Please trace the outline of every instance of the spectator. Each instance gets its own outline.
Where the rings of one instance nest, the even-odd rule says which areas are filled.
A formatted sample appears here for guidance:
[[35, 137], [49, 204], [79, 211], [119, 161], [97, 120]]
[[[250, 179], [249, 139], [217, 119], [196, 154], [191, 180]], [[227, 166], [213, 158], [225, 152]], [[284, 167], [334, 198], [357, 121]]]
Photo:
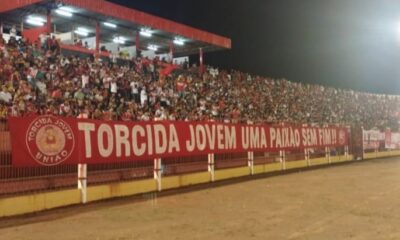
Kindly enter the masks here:
[[[233, 70], [229, 71], [208, 67], [203, 76], [199, 78], [197, 66], [192, 67], [186, 62], [178, 69], [157, 58], [152, 59], [136, 57], [126, 66], [106, 61], [98, 61], [94, 58], [81, 58], [74, 56], [60, 56], [58, 41], [53, 38], [47, 40], [39, 48], [22, 40], [11, 39], [7, 43], [0, 37], [0, 81], [2, 85], [0, 93], [0, 117], [5, 118], [10, 115], [23, 116], [34, 113], [41, 114], [56, 114], [64, 116], [85, 117], [96, 119], [132, 121], [136, 120], [149, 121], [153, 120], [218, 121], [237, 123], [245, 123], [250, 121], [255, 123], [266, 122], [272, 123], [281, 122], [292, 122], [314, 124], [360, 124], [367, 128], [377, 127], [383, 129], [389, 127], [396, 131], [399, 127], [400, 113], [400, 96], [364, 93], [322, 86], [296, 83], [283, 79], [274, 79], [251, 75]], [[164, 73], [166, 69], [173, 69], [159, 79], [159, 73]]]

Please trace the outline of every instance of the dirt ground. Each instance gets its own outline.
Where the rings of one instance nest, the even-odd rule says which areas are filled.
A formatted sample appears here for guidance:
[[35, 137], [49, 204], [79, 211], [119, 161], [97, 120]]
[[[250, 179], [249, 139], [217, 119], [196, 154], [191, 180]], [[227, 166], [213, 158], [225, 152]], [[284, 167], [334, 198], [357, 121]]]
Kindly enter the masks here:
[[229, 239], [310, 239], [327, 240], [358, 239], [363, 240], [400, 239], [400, 159], [384, 159], [271, 177], [156, 198], [151, 195], [142, 195], [140, 202], [136, 199], [124, 199], [94, 204], [84, 207], [75, 207], [53, 211], [35, 216], [0, 221], [0, 240], [6, 240], [65, 240], [130, 240], [153, 239], [214, 239], [218, 240]]

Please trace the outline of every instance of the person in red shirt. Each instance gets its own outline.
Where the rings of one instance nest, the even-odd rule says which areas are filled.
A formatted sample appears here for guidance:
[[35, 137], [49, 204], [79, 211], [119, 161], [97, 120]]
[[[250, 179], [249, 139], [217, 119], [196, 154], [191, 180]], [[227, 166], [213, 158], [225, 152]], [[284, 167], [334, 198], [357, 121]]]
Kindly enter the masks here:
[[62, 93], [60, 89], [58, 88], [56, 88], [52, 93], [52, 98], [58, 100], [62, 98]]

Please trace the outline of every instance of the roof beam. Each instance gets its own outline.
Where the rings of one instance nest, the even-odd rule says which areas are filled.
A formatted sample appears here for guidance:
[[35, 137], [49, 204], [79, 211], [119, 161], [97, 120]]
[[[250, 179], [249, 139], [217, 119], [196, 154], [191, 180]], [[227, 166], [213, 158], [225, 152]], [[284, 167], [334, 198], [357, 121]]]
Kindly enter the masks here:
[[90, 11], [107, 16], [113, 17], [156, 29], [164, 31], [188, 38], [207, 43], [223, 48], [230, 49], [231, 47], [231, 40], [227, 38], [191, 27], [149, 14], [132, 9], [109, 2], [102, 0], [58, 0], [58, 2], [89, 10]]

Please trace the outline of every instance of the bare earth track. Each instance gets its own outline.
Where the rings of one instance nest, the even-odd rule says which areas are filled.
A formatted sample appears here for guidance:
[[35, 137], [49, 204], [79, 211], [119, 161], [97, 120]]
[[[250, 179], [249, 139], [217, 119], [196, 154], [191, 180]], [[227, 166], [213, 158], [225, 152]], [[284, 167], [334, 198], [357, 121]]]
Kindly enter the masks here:
[[7, 240], [65, 240], [125, 240], [156, 239], [275, 239], [316, 239], [320, 240], [355, 239], [363, 240], [400, 239], [400, 159], [391, 158], [357, 163], [243, 182], [153, 199], [148, 195], [143, 196], [143, 201], [125, 199], [93, 204], [85, 207], [75, 207], [53, 211], [36, 216], [2, 220], [0, 224], [0, 240]]

